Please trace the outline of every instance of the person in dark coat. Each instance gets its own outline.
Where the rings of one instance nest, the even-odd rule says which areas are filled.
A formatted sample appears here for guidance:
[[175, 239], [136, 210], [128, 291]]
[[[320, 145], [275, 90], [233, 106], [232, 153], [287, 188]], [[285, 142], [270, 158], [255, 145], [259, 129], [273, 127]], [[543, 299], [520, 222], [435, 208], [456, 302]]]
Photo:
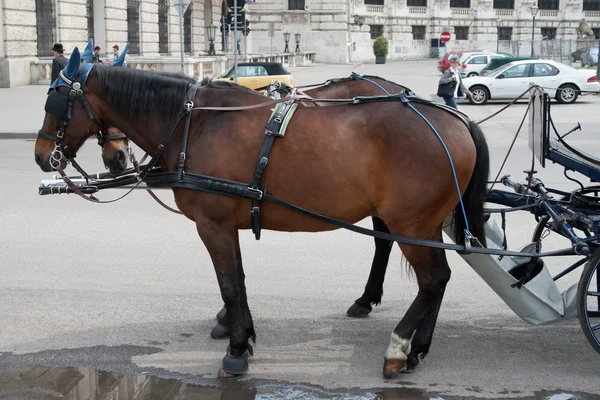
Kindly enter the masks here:
[[439, 81], [440, 84], [448, 84], [453, 81], [455, 84], [454, 90], [452, 95], [446, 96], [443, 97], [447, 105], [456, 109], [458, 109], [456, 102], [457, 98], [461, 98], [468, 94], [470, 96], [472, 96], [472, 93], [466, 89], [463, 83], [460, 71], [458, 70], [460, 62], [459, 57], [452, 57], [450, 60], [450, 68], [445, 71]]
[[64, 49], [61, 43], [55, 43], [52, 49], [55, 57], [52, 64], [51, 83], [53, 83], [59, 76], [59, 72], [66, 67], [68, 59], [63, 55]]

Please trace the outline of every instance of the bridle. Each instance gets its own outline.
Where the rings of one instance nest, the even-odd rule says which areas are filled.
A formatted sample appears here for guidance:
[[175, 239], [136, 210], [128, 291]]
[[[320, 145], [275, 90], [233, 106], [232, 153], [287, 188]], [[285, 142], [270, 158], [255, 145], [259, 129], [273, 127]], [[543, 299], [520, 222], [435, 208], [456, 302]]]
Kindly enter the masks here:
[[[91, 120], [99, 127], [102, 132], [108, 128], [96, 118], [97, 113], [93, 109], [85, 97], [83, 87], [94, 64], [85, 64], [81, 66], [75, 79], [72, 80], [65, 76], [64, 70], [60, 71], [59, 77], [51, 86], [48, 92], [48, 97], [45, 106], [45, 111], [50, 114], [63, 119], [63, 123], [58, 130], [56, 136], [50, 135], [39, 130], [37, 136], [54, 142], [54, 148], [50, 156], [49, 162], [52, 169], [59, 171], [64, 160], [67, 163], [72, 163], [75, 168], [81, 172], [83, 172], [77, 164], [74, 159], [76, 155], [64, 142], [65, 133], [68, 125], [72, 117], [73, 106], [76, 99], [81, 99], [83, 106]], [[59, 87], [66, 87], [70, 90], [68, 94], [63, 93], [58, 90]], [[120, 138], [126, 137], [123, 134]]]

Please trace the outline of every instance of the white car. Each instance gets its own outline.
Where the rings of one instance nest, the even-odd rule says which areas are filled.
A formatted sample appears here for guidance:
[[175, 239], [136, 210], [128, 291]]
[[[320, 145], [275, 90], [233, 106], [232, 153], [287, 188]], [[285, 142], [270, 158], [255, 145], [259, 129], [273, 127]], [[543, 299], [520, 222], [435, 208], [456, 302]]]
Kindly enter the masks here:
[[515, 99], [529, 88], [530, 83], [538, 85], [551, 97], [562, 103], [574, 103], [579, 95], [588, 94], [583, 92], [600, 92], [600, 84], [597, 80], [595, 70], [578, 70], [567, 65], [550, 60], [520, 60], [506, 64], [490, 72], [484, 76], [479, 76], [463, 79], [463, 85], [473, 94], [467, 98], [472, 104], [481, 105], [492, 99]]
[[465, 57], [466, 56], [461, 57], [460, 61], [461, 63], [460, 67], [461, 77], [471, 77], [480, 75], [481, 70], [488, 64], [493, 60], [499, 58], [505, 58], [505, 56], [501, 54], [493, 53], [489, 53], [473, 53]]

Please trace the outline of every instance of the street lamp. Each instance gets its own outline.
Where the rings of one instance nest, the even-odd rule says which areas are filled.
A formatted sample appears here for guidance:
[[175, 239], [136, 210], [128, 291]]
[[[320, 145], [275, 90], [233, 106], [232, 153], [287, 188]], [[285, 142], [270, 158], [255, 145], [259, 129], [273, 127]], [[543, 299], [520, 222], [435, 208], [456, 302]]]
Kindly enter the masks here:
[[285, 46], [284, 53], [288, 53], [289, 51], [288, 44], [290, 39], [290, 35], [292, 35], [288, 32], [284, 32], [283, 34], [284, 36]]
[[530, 11], [532, 15], [533, 20], [532, 33], [531, 55], [532, 58], [534, 55], [534, 42], [535, 22], [535, 18], [539, 10], [539, 8], [535, 5], [534, 5], [530, 7]]
[[216, 55], [215, 46], [214, 48], [214, 43], [216, 36], [217, 27], [212, 23], [204, 29], [206, 29], [206, 34], [209, 41], [210, 42], [209, 47], [208, 55]]
[[299, 45], [301, 37], [301, 33], [296, 33], [295, 35], [296, 47], [295, 52], [300, 52]]

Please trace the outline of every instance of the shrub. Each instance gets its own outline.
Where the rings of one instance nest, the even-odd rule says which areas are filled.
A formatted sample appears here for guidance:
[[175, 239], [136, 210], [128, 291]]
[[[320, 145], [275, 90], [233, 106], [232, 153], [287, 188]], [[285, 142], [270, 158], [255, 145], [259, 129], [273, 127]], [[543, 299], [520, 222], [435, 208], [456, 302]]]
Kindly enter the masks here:
[[377, 56], [387, 56], [388, 54], [388, 40], [381, 36], [375, 39], [373, 46], [374, 55]]

